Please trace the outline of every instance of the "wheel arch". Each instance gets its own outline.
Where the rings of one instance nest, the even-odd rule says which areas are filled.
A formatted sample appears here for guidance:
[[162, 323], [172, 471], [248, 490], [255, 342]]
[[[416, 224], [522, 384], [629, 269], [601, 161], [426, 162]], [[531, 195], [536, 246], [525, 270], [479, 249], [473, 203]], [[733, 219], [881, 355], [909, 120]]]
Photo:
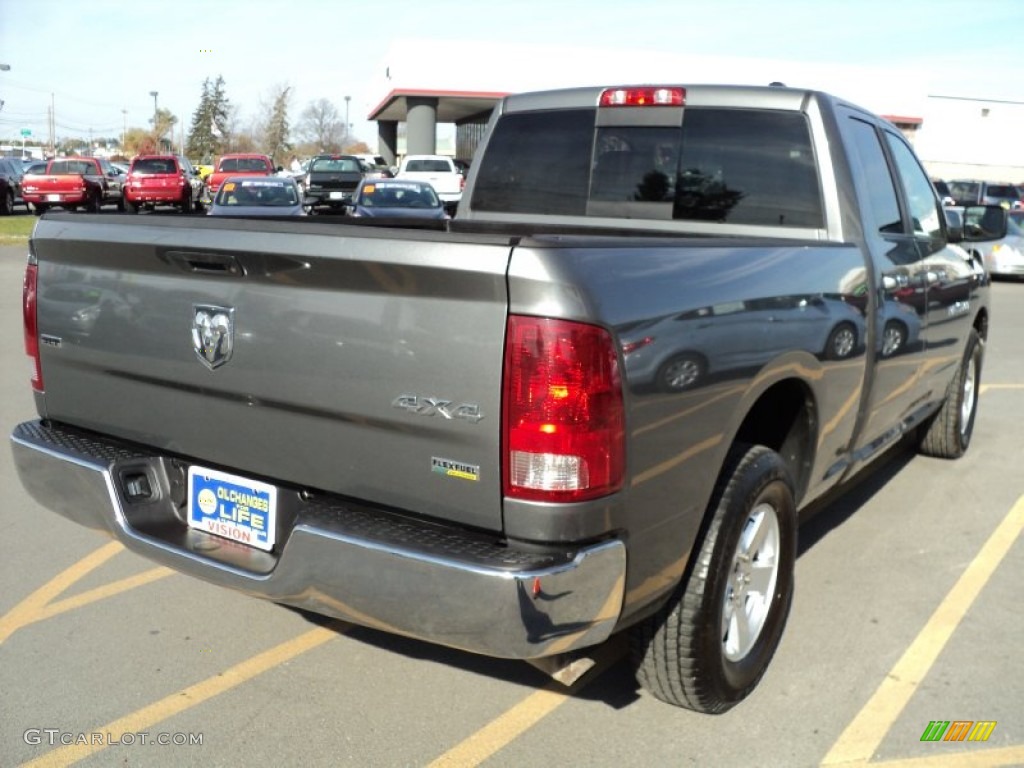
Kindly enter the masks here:
[[813, 392], [804, 380], [794, 377], [777, 381], [760, 393], [747, 410], [726, 449], [726, 453], [736, 444], [763, 445], [773, 450], [781, 456], [789, 471], [798, 505], [807, 492], [817, 441], [818, 410]]
[[989, 326], [989, 315], [987, 307], [982, 307], [974, 318], [973, 327], [977, 332], [982, 341], [987, 341]]

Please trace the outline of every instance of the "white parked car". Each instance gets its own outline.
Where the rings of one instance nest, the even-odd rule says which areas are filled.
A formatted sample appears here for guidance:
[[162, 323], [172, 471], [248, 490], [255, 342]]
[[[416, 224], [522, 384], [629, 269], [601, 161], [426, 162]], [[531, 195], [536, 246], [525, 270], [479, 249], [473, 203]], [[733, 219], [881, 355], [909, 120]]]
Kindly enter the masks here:
[[[971, 256], [979, 259], [989, 274], [995, 276], [1007, 276], [1024, 277], [1024, 209], [1014, 209], [1007, 212], [1006, 234], [1002, 239], [971, 243], [967, 249]], [[947, 220], [954, 226], [963, 226], [963, 208], [946, 208]], [[985, 226], [983, 221], [974, 221], [975, 226]], [[970, 218], [967, 223], [972, 225]]]
[[452, 158], [439, 155], [407, 155], [401, 163], [395, 178], [429, 182], [449, 210], [454, 209], [461, 199], [466, 177], [459, 171]]

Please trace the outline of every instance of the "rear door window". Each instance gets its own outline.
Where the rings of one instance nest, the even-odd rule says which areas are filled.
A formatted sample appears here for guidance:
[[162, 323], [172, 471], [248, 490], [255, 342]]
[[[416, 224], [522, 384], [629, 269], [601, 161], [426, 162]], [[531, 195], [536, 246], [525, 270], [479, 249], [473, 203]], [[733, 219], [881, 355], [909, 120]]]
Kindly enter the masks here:
[[584, 216], [586, 212], [596, 109], [580, 109], [551, 112], [516, 113], [503, 116], [488, 143], [475, 184], [471, 206], [482, 211]]
[[806, 117], [799, 112], [695, 107], [684, 109], [681, 127], [618, 125], [595, 127], [596, 110], [588, 109], [503, 115], [488, 143], [471, 201], [474, 208], [485, 211], [724, 222], [752, 225], [809, 228], [824, 227], [820, 185]]
[[802, 113], [786, 111], [702, 108], [684, 110], [679, 162], [676, 171], [673, 219], [721, 221], [740, 224], [821, 229], [824, 225], [820, 186], [807, 120]]

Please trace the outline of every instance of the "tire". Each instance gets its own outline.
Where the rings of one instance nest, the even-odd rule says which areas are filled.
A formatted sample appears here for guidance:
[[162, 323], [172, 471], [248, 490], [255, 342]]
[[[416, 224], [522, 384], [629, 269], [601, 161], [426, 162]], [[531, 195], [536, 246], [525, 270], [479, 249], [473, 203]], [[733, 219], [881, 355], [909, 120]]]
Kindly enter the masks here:
[[184, 214], [189, 214], [193, 209], [192, 197], [191, 190], [189, 189], [179, 206], [180, 212]]
[[33, 212], [36, 216], [40, 216], [46, 212], [47, 206], [39, 203], [35, 203]]
[[686, 390], [696, 385], [705, 375], [707, 366], [703, 358], [698, 355], [690, 353], [684, 353], [669, 359], [659, 367], [655, 382], [658, 389], [665, 392], [677, 392]]
[[881, 357], [887, 358], [903, 350], [905, 346], [908, 336], [908, 332], [906, 326], [902, 322], [891, 320], [884, 326], [882, 340]]
[[932, 457], [953, 459], [962, 457], [969, 446], [976, 416], [984, 349], [984, 344], [976, 330], [971, 329], [963, 358], [947, 388], [945, 398], [940, 409], [921, 429], [921, 437], [918, 447], [919, 452]]
[[102, 193], [98, 191], [89, 196], [85, 206], [86, 212], [93, 213], [99, 213], [102, 209]]
[[13, 214], [14, 208], [14, 196], [12, 190], [8, 189], [0, 198], [0, 215], [9, 215]]
[[842, 321], [829, 334], [824, 351], [824, 355], [827, 359], [838, 360], [850, 357], [856, 350], [858, 339], [856, 329], [852, 323]]
[[116, 205], [118, 211], [123, 213], [126, 209], [123, 193], [117, 200]]
[[750, 694], [763, 676], [779, 644], [792, 602], [797, 538], [797, 520], [792, 481], [779, 454], [763, 446], [737, 446], [732, 450], [709, 506], [710, 517], [684, 577], [673, 596], [658, 612], [631, 629], [631, 653], [638, 683], [655, 697], [667, 703], [707, 714], [722, 714]]
[[138, 206], [134, 203], [126, 198], [122, 198], [123, 202], [123, 210], [130, 214], [134, 214], [138, 213]]

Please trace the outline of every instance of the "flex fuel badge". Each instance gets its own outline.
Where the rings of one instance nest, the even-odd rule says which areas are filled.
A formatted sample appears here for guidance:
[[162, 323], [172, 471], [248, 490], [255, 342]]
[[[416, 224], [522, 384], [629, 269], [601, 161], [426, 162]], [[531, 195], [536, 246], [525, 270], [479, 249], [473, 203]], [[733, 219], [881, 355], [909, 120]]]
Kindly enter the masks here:
[[479, 474], [480, 470], [479, 466], [471, 465], [456, 461], [437, 457], [432, 457], [432, 472], [454, 478], [473, 481], [479, 481]]

